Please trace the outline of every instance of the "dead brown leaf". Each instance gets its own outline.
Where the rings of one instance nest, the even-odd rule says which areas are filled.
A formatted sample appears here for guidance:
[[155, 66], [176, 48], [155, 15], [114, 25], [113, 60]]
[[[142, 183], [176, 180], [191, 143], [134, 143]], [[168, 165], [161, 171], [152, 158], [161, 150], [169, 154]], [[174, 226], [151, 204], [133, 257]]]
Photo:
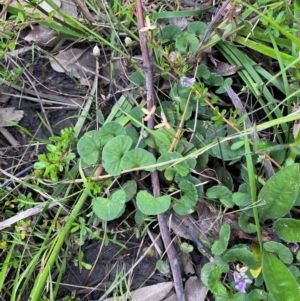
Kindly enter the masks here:
[[86, 51], [80, 49], [74, 48], [62, 51], [57, 55], [53, 58], [50, 58], [50, 63], [52, 68], [56, 71], [61, 73], [66, 71], [71, 74], [76, 78], [86, 80], [90, 76], [95, 75], [96, 65], [96, 59], [90, 50]]
[[232, 75], [236, 73], [243, 68], [240, 66], [231, 65], [225, 62], [220, 61], [216, 61], [216, 65], [215, 66], [212, 70], [214, 72], [222, 76], [228, 76]]
[[54, 36], [57, 32], [56, 31], [46, 27], [42, 25], [36, 25], [38, 26], [33, 26], [32, 30], [29, 33], [24, 39], [26, 41], [31, 42], [31, 41], [37, 44], [37, 45], [44, 46], [53, 47], [57, 44], [60, 39], [61, 38], [57, 38]]

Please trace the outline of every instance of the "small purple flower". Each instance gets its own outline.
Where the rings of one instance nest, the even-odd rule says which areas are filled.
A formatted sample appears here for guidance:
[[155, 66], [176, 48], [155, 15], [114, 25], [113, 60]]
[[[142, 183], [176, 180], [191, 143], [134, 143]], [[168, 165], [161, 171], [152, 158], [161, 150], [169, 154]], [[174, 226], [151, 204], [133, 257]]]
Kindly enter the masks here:
[[243, 272], [234, 272], [235, 287], [237, 290], [243, 293], [245, 293], [246, 284], [248, 284], [252, 283], [252, 280], [248, 278], [248, 276]]
[[181, 76], [180, 82], [183, 87], [191, 87], [195, 82], [195, 78], [191, 78], [184, 76], [182, 78]]

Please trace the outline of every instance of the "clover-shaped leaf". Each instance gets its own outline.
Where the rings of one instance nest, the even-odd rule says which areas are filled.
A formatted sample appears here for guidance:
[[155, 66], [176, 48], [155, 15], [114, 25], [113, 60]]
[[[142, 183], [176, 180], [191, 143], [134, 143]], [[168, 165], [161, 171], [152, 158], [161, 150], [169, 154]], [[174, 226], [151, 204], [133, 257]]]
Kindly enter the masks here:
[[132, 144], [132, 140], [129, 136], [121, 135], [116, 137], [109, 140], [104, 147], [102, 155], [103, 165], [106, 171], [107, 172], [111, 175], [115, 176], [120, 175], [121, 171], [120, 163], [123, 156], [130, 148]]
[[161, 197], [155, 197], [145, 191], [140, 191], [137, 195], [136, 201], [138, 209], [143, 213], [147, 215], [156, 215], [164, 212], [167, 211], [170, 205], [171, 201], [171, 199], [169, 195], [159, 196]]
[[93, 210], [97, 217], [98, 217], [103, 220], [108, 221], [114, 220], [122, 214], [125, 208], [125, 194], [126, 193], [121, 190], [119, 190], [112, 194], [111, 198], [106, 198], [98, 197], [93, 199], [92, 202], [92, 206]]
[[88, 165], [90, 164], [94, 164], [98, 161], [101, 149], [102, 143], [101, 136], [100, 138], [99, 131], [90, 131], [84, 134], [80, 139], [77, 144], [77, 150], [80, 156], [84, 163]]
[[[138, 148], [129, 151], [125, 153], [120, 162], [121, 169], [124, 170], [128, 170], [134, 168], [148, 166], [152, 165], [156, 163], [156, 160], [154, 156], [149, 152], [143, 149]], [[156, 169], [152, 167], [153, 168], [145, 168], [144, 170], [152, 172]]]

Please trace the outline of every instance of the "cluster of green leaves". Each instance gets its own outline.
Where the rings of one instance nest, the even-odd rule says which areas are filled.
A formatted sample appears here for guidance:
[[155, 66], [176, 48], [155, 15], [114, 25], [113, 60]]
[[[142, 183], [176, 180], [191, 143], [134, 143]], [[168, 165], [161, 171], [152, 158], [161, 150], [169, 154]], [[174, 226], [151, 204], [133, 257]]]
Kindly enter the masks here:
[[[165, 75], [169, 72], [180, 78], [184, 76], [194, 77], [197, 82], [189, 89], [178, 83], [172, 83], [169, 95], [162, 97], [154, 115], [157, 122], [157, 128], [153, 130], [147, 129], [142, 122], [145, 114], [141, 107], [122, 107], [119, 102], [114, 108], [119, 112], [99, 130], [86, 133], [77, 144], [79, 154], [84, 166], [102, 164], [106, 173], [113, 177], [127, 176], [117, 189], [106, 192], [106, 197], [100, 194], [111, 182], [94, 182], [89, 178], [85, 179], [84, 184], [86, 189], [67, 222], [68, 228], [71, 232], [80, 232], [79, 245], [83, 243], [82, 236], [93, 235], [82, 217], [74, 221], [87, 197], [86, 190], [92, 198], [92, 208], [96, 216], [105, 221], [113, 220], [122, 215], [129, 200], [135, 198], [138, 210], [135, 217], [137, 222], [142, 222], [144, 215], [154, 215], [170, 209], [181, 215], [186, 215], [192, 212], [199, 197], [204, 197], [217, 206], [240, 210], [239, 223], [242, 230], [247, 233], [258, 233], [257, 226], [253, 224], [255, 212], [251, 206], [256, 206], [260, 224], [269, 220], [273, 231], [285, 242], [299, 242], [299, 221], [292, 218], [285, 218], [293, 206], [300, 205], [299, 192], [299, 164], [287, 165], [266, 182], [256, 174], [259, 192], [256, 203], [252, 203], [249, 175], [243, 167], [238, 175], [244, 182], [238, 186], [234, 184], [231, 174], [226, 167], [237, 163], [244, 167], [245, 155], [252, 157], [255, 164], [260, 167], [262, 157], [257, 154], [245, 151], [245, 139], [234, 135], [236, 130], [222, 123], [227, 118], [238, 130], [243, 130], [243, 117], [237, 118], [237, 111], [229, 111], [216, 107], [212, 109], [204, 102], [208, 97], [208, 91], [221, 95], [232, 82], [230, 78], [225, 79], [207, 68], [204, 64], [197, 66], [190, 66], [187, 58], [196, 50], [207, 27], [203, 22], [191, 22], [184, 31], [176, 25], [167, 25], [160, 31], [154, 31], [153, 37], [161, 48], [153, 47], [158, 64], [163, 70], [164, 80], [169, 78]], [[225, 225], [221, 228], [219, 240], [209, 243], [215, 261], [206, 265], [201, 272], [201, 280], [215, 295], [217, 300], [299, 300], [298, 286], [300, 273], [296, 263], [300, 261], [299, 251], [295, 256], [284, 244], [272, 241], [250, 247], [242, 244], [229, 247], [230, 225]], [[290, 13], [278, 10], [284, 2], [272, 3], [267, 0], [263, 0], [255, 2], [255, 7], [259, 8], [263, 5], [270, 5], [267, 16], [260, 16], [260, 20], [266, 29], [258, 28], [248, 40], [249, 28], [252, 32], [252, 23], [247, 21], [247, 16], [253, 13], [252, 9], [246, 10], [240, 22], [247, 28], [239, 30], [236, 42], [254, 49], [258, 48], [263, 54], [266, 49], [275, 57], [277, 53], [264, 43], [267, 35], [274, 35], [277, 43], [289, 50], [291, 44], [276, 38], [293, 34], [293, 30], [285, 25]], [[55, 182], [69, 161], [76, 157], [70, 152], [76, 141], [71, 130], [66, 128], [61, 137], [54, 137], [51, 144], [47, 144], [48, 154], [39, 156], [39, 161], [35, 165], [37, 177], [49, 177]], [[43, 24], [66, 35], [104, 44], [125, 56], [116, 46], [114, 38], [109, 42], [102, 38], [101, 34], [59, 10], [59, 14], [64, 15], [64, 21], [55, 22], [55, 6], [51, 0], [46, 0], [54, 9]], [[128, 180], [128, 175], [133, 172], [141, 176], [152, 172], [157, 169], [168, 184], [161, 197], [153, 197], [147, 190], [138, 189], [135, 180]], [[224, 273], [229, 273], [233, 262], [241, 262], [251, 270], [246, 274], [255, 281], [248, 294], [240, 292], [236, 293], [232, 277], [222, 278]], [[222, 185], [214, 185], [205, 191], [197, 173], [205, 169], [211, 160], [223, 160], [223, 165], [214, 166], [215, 173]], [[261, 148], [280, 164], [284, 164], [287, 153], [285, 148], [274, 149], [281, 146], [274, 142], [261, 141], [256, 150]], [[274, 98], [267, 88], [258, 89], [262, 81], [255, 78], [252, 85], [252, 77], [244, 76], [244, 80], [259, 101], [261, 96]], [[228, 58], [241, 59], [234, 65], [242, 65], [246, 61], [241, 53], [231, 48], [231, 44], [218, 43], [219, 50]], [[134, 23], [131, 12], [117, 2], [111, 7], [126, 24]], [[114, 18], [114, 13], [110, 12], [108, 24], [114, 26], [112, 20], [130, 36], [137, 40], [136, 36], [122, 23]], [[25, 22], [28, 16], [23, 12], [23, 7], [9, 9], [15, 16], [16, 22]], [[141, 86], [145, 85], [145, 79], [139, 71], [130, 76], [131, 82]], [[20, 240], [27, 232], [31, 233], [30, 225], [20, 223], [17, 229]], [[298, 90], [299, 73], [292, 71], [293, 89]], [[79, 253], [77, 265], [88, 268], [83, 260], [83, 254]], [[219, 34], [215, 34], [210, 43], [215, 44], [223, 38]], [[280, 52], [281, 57], [287, 58], [284, 62], [291, 62], [291, 55]], [[148, 146], [156, 150], [157, 157], [147, 150]], [[182, 246], [182, 251], [187, 253], [191, 251], [190, 247]], [[218, 102], [218, 96], [210, 101], [214, 105]], [[3, 49], [8, 46], [1, 40]], [[249, 65], [254, 65], [253, 61], [248, 60]], [[283, 92], [279, 83], [276, 87]], [[60, 247], [56, 243], [55, 252]], [[178, 128], [182, 132], [177, 136]], [[261, 39], [261, 46], [256, 42]], [[275, 80], [269, 75], [268, 80]], [[70, 295], [71, 301], [76, 296]], [[60, 241], [61, 246], [65, 236]], [[9, 47], [14, 48], [13, 42]], [[264, 282], [267, 290], [263, 287]]]
[[47, 144], [46, 147], [49, 152], [46, 154], [42, 154], [38, 156], [38, 161], [34, 165], [36, 178], [40, 178], [42, 177], [47, 178], [51, 178], [52, 181], [58, 181], [59, 173], [63, 172], [66, 165], [72, 160], [76, 157], [75, 153], [72, 153], [72, 149], [77, 141], [74, 134], [74, 129], [70, 128], [66, 128], [61, 131], [61, 136], [54, 136], [49, 139], [54, 142], [56, 142]]
[[[217, 300], [270, 300], [298, 300], [300, 296], [298, 288], [298, 283], [300, 279], [300, 271], [297, 265], [291, 265], [295, 261], [299, 262], [300, 258], [300, 252], [298, 251], [295, 256], [292, 252], [285, 244], [274, 241], [265, 242], [261, 251], [256, 243], [252, 247], [245, 245], [238, 245], [228, 248], [228, 243], [230, 236], [230, 226], [226, 224], [222, 226], [218, 240], [214, 242], [211, 248], [214, 258], [214, 263], [209, 263], [205, 265], [201, 272], [201, 279], [215, 295]], [[273, 231], [286, 243], [300, 243], [299, 228], [300, 224], [298, 220], [284, 217], [299, 201], [299, 182], [300, 184], [299, 164], [293, 164], [282, 169], [267, 181], [258, 194], [258, 201], [257, 205], [259, 219], [261, 223], [273, 219], [274, 221], [272, 225]], [[256, 226], [248, 221], [253, 217], [253, 210], [248, 207], [251, 205], [251, 197], [249, 193], [245, 192], [240, 192], [232, 193], [219, 186], [215, 186], [207, 191], [206, 196], [216, 199], [230, 208], [234, 204], [243, 209], [239, 217], [239, 224], [242, 230], [246, 233], [256, 233]], [[224, 285], [221, 277], [223, 273], [230, 272], [230, 262], [240, 262], [245, 266], [249, 268], [248, 276], [254, 280], [249, 294], [239, 292], [235, 292], [233, 279]], [[262, 286], [264, 281], [267, 291], [258, 288]], [[271, 253], [275, 253], [278, 257], [275, 256]]]

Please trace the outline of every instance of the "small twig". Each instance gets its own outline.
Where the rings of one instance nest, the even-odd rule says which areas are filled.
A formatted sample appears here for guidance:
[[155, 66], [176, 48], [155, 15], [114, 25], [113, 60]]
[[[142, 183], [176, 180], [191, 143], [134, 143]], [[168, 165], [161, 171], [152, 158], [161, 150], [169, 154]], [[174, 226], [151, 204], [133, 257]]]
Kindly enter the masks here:
[[[153, 88], [153, 73], [151, 57], [149, 51], [147, 44], [146, 34], [142, 11], [142, 5], [140, 0], [136, 0], [137, 15], [140, 41], [141, 50], [144, 63], [145, 72], [146, 78], [147, 102], [147, 108], [150, 113], [155, 104]], [[158, 221], [163, 242], [166, 249], [170, 264], [173, 276], [174, 286], [176, 293], [178, 301], [185, 301], [183, 286], [180, 269], [175, 248], [171, 241], [170, 235], [167, 224], [166, 219], [164, 214], [158, 214]], [[155, 197], [160, 196], [160, 184], [157, 170], [151, 174], [151, 178], [153, 189], [153, 194]], [[146, 122], [149, 129], [154, 129], [154, 120], [153, 116]], [[149, 149], [150, 152], [156, 155], [155, 150]], [[146, 24], [150, 30], [151, 24]]]

